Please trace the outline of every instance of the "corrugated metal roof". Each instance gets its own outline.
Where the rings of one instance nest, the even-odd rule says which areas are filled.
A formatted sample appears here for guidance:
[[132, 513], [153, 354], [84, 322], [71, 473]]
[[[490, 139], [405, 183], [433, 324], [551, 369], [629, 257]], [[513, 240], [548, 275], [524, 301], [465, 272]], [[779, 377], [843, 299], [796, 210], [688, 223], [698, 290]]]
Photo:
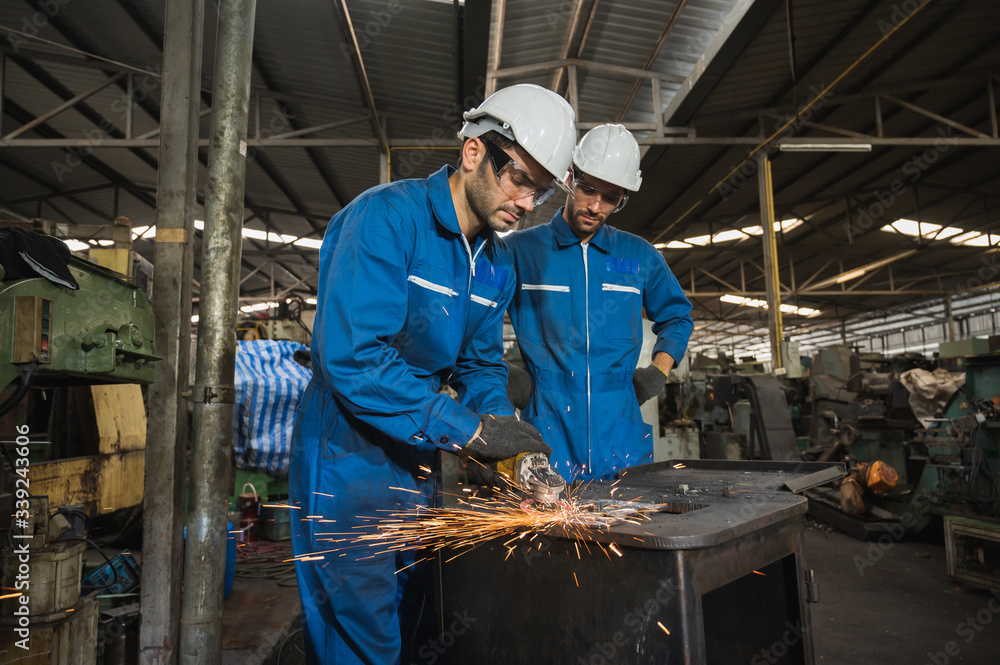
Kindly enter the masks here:
[[[692, 124], [700, 136], [754, 136], [758, 131], [757, 113], [763, 111], [766, 134], [881, 39], [901, 10], [894, 0], [798, 0], [793, 4], [798, 83], [792, 86], [785, 3], [738, 0], [690, 0], [649, 68], [687, 81], [664, 80], [659, 101], [645, 80], [624, 118], [629, 123], [651, 123], [662, 110], [690, 99]], [[392, 150], [392, 178], [421, 177], [455, 160], [454, 135], [460, 120], [458, 36], [454, 5], [445, 2], [347, 0], [377, 107], [390, 138], [413, 144]], [[835, 96], [812, 109], [809, 120], [861, 132], [874, 132], [873, 92], [885, 91], [986, 133], [991, 131], [985, 104], [985, 80], [1000, 68], [1000, 4], [989, 0], [936, 0], [838, 85]], [[308, 135], [319, 138], [373, 138], [372, 124], [332, 3], [309, 0], [257, 0], [253, 91], [265, 94], [260, 122], [263, 137], [359, 117], [356, 123]], [[781, 238], [782, 252], [794, 252], [797, 261], [822, 264], [833, 251], [849, 266], [898, 250], [900, 238], [874, 231], [848, 241], [842, 224], [897, 181], [907, 184], [887, 214], [916, 214], [913, 189], [904, 170], [925, 147], [875, 147], [869, 154], [774, 154], [772, 162], [778, 215], [802, 215], [809, 223]], [[752, 170], [724, 198], [709, 190], [742, 163], [752, 145], [650, 147], [643, 160], [644, 186], [612, 223], [650, 239], [671, 240], [757, 223], [757, 184]], [[500, 66], [507, 68], [559, 59], [568, 43], [570, 57], [631, 68], [645, 67], [677, 0], [599, 0], [583, 49], [582, 31], [596, 0], [581, 0], [582, 18], [574, 35], [567, 35], [576, 3], [570, 0], [507, 0]], [[91, 189], [121, 179], [117, 210], [141, 224], [152, 223], [156, 149], [95, 149], [93, 166], [80, 165], [57, 177], [51, 164], [65, 162], [67, 150], [50, 148], [0, 149], [0, 204], [32, 216], [47, 186], [68, 192], [44, 200], [43, 215], [104, 224], [114, 212], [114, 188]], [[379, 153], [376, 147], [271, 147], [251, 156], [247, 171], [247, 200], [284, 233], [305, 234], [379, 179]], [[163, 0], [112, 0], [61, 4], [57, 21], [40, 21], [39, 36], [156, 73], [160, 66], [164, 11]], [[915, 183], [924, 219], [996, 228], [998, 183], [995, 148], [941, 150]], [[18, 104], [29, 117], [48, 111], [63, 101], [20, 67], [17, 58], [35, 54], [34, 65], [74, 95], [99, 84], [113, 67], [72, 64], [81, 55], [44, 44], [17, 44], [7, 63], [5, 134], [18, 125], [8, 112]], [[636, 79], [582, 68], [579, 72], [580, 119], [586, 123], [615, 120]], [[672, 266], [687, 279], [697, 267], [733, 280], [739, 259], [761, 260], [756, 240], [667, 254]], [[889, 136], [935, 136], [942, 123], [883, 101], [884, 132]], [[24, 136], [85, 136], [95, 124], [74, 108]], [[217, 3], [207, 3], [203, 63], [203, 106], [209, 103], [214, 63]], [[86, 102], [122, 129], [121, 89], [112, 85]], [[147, 73], [149, 110], [135, 109], [135, 135], [155, 129], [159, 80]], [[0, 5], [0, 27], [18, 26], [35, 17], [31, 3]], [[941, 247], [927, 259], [955, 273], [970, 254], [969, 248]], [[530, 215], [529, 223], [547, 220], [563, 202], [559, 195]], [[282, 262], [306, 275], [311, 264], [290, 253]], [[828, 138], [824, 129], [802, 127], [795, 137]], [[516, 79], [550, 86], [552, 71]], [[899, 277], [920, 272], [917, 260], [898, 264]], [[946, 78], [948, 86], [915, 88], [912, 82]], [[695, 270], [698, 288], [719, 286]], [[711, 45], [715, 60], [698, 62]], [[202, 135], [208, 135], [209, 116], [201, 119]], [[866, 304], [880, 306], [893, 301], [886, 297]], [[864, 93], [842, 104], [843, 94]], [[791, 282], [783, 258], [782, 280]], [[266, 259], [249, 253], [250, 263]], [[311, 224], [295, 208], [313, 216]]]

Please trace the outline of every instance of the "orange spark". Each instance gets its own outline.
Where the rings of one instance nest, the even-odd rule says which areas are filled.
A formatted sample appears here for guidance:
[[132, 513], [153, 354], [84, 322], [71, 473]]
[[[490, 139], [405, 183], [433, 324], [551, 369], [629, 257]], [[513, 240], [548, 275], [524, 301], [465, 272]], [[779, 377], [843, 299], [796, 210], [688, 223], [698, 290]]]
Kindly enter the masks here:
[[670, 635], [670, 631], [660, 622], [658, 620], [657, 625], [668, 635]]

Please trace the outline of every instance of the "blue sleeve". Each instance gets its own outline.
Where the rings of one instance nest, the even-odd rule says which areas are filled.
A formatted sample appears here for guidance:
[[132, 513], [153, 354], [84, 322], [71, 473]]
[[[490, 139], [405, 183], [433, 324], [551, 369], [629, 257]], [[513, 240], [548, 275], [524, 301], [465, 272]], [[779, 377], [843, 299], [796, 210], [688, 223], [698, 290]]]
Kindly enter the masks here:
[[408, 309], [407, 267], [417, 232], [413, 219], [377, 197], [370, 197], [346, 208], [325, 241], [321, 256], [321, 286], [314, 332], [313, 350], [320, 362], [319, 370], [332, 391], [353, 415], [395, 439], [415, 444], [427, 441], [449, 450], [462, 446], [473, 437], [480, 423], [478, 415], [446, 395], [430, 392], [428, 383], [416, 378], [391, 344], [403, 328]]
[[471, 340], [462, 350], [452, 373], [452, 384], [458, 393], [459, 400], [476, 413], [500, 415], [514, 415], [514, 410], [507, 395], [507, 370], [502, 361], [503, 351], [503, 327], [504, 315], [513, 295], [516, 282], [511, 274], [508, 278], [501, 297], [484, 318], [479, 329], [475, 331]]
[[660, 252], [650, 247], [644, 264], [648, 269], [648, 276], [643, 291], [643, 304], [652, 323], [652, 331], [658, 337], [652, 352], [654, 358], [658, 352], [665, 352], [673, 358], [675, 366], [683, 357], [694, 326], [691, 314], [692, 308], [679, 283]]

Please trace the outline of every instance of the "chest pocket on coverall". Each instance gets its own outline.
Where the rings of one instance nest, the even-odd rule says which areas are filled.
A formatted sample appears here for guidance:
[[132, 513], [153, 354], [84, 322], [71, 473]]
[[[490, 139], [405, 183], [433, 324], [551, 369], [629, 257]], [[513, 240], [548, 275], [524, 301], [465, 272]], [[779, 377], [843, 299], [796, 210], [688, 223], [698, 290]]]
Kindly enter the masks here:
[[602, 328], [607, 339], [614, 341], [633, 341], [641, 338], [641, 315], [642, 299], [641, 290], [642, 282], [637, 274], [624, 274], [610, 271], [605, 273], [602, 285], [602, 309], [607, 318]]
[[457, 354], [461, 341], [455, 327], [447, 325], [449, 316], [459, 313], [459, 292], [453, 288], [455, 281], [448, 271], [429, 269], [416, 269], [408, 277], [408, 308], [405, 327], [397, 336], [393, 344], [407, 362], [428, 369], [436, 369], [443, 359], [453, 359]]
[[552, 345], [563, 345], [573, 338], [573, 322], [571, 314], [571, 294], [569, 286], [550, 281], [543, 283], [523, 283], [520, 287], [522, 303], [521, 314], [524, 320], [523, 331], [525, 338]]

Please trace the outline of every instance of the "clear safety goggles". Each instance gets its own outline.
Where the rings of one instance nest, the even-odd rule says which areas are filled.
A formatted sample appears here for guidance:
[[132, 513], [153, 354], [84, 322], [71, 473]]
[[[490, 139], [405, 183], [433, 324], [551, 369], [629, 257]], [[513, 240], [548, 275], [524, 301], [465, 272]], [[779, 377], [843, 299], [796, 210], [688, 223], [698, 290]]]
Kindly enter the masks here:
[[531, 196], [535, 207], [542, 205], [552, 194], [555, 188], [555, 182], [551, 179], [544, 184], [538, 184], [536, 176], [521, 166], [506, 152], [498, 146], [489, 141], [484, 141], [494, 171], [502, 189], [512, 199], [517, 200]]
[[595, 197], [600, 197], [600, 204], [602, 209], [609, 211], [609, 214], [620, 211], [628, 201], [628, 190], [608, 190], [583, 181], [574, 169], [571, 185], [573, 198], [582, 202], [593, 201]]

